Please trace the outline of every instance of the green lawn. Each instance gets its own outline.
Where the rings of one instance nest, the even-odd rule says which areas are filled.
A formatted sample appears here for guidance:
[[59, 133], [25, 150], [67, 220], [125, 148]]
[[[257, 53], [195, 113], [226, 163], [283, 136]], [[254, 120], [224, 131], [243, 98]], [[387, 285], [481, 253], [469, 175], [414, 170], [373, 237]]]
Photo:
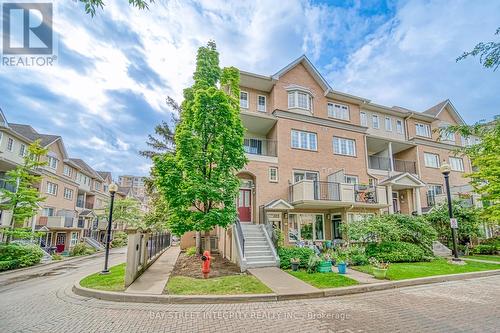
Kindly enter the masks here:
[[332, 288], [348, 286], [355, 285], [359, 283], [352, 279], [337, 273], [308, 273], [305, 271], [295, 271], [287, 270], [288, 273], [305, 282], [313, 286], [321, 289], [328, 288]]
[[[468, 261], [466, 265], [459, 265], [449, 264], [445, 259], [437, 259], [430, 262], [404, 263], [395, 263], [391, 264], [387, 272], [387, 278], [391, 280], [399, 280], [423, 277], [438, 275], [454, 274], [478, 271], [491, 270], [500, 269], [500, 264], [492, 264]], [[365, 266], [360, 266], [350, 267], [353, 269], [367, 273], [372, 274], [372, 268], [369, 264]]]
[[486, 260], [498, 262], [500, 263], [500, 256], [498, 255], [470, 255], [463, 258], [469, 258], [473, 259]]
[[256, 277], [249, 275], [230, 275], [232, 276], [227, 276], [205, 279], [199, 279], [181, 276], [171, 276], [164, 291], [169, 294], [180, 295], [222, 295], [245, 294], [263, 294], [272, 293], [272, 290], [260, 282]]
[[121, 291], [125, 290], [125, 268], [127, 264], [123, 263], [110, 268], [110, 273], [105, 275], [98, 273], [93, 274], [86, 277], [80, 281], [80, 285], [87, 288], [94, 289], [110, 291]]

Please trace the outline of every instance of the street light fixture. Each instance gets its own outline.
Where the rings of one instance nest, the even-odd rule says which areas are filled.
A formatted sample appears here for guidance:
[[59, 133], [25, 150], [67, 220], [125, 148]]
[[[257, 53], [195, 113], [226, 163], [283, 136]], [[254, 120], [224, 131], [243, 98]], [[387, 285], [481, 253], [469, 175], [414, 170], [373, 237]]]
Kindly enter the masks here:
[[109, 253], [111, 238], [112, 218], [114, 202], [115, 193], [118, 191], [118, 185], [112, 182], [109, 186], [109, 192], [111, 196], [110, 207], [107, 230], [105, 254], [105, 261], [104, 268], [101, 274], [107, 274], [109, 273], [108, 264], [109, 257]]
[[444, 175], [446, 191], [447, 196], [448, 210], [450, 221], [450, 225], [452, 234], [453, 244], [453, 253], [454, 257], [451, 259], [454, 261], [461, 261], [458, 256], [457, 245], [457, 225], [452, 223], [453, 219], [453, 213], [451, 196], [449, 180], [449, 175], [451, 171], [451, 167], [448, 163], [444, 162], [440, 168], [441, 173]]

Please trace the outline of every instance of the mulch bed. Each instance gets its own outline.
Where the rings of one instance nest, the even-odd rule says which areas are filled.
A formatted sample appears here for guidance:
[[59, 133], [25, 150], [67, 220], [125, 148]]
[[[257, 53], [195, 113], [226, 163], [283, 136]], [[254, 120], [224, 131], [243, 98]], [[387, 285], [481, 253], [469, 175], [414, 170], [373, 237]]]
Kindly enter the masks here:
[[[201, 271], [202, 263], [201, 256], [194, 255], [188, 256], [185, 252], [181, 252], [176, 263], [171, 275], [174, 276], [185, 276], [195, 278], [203, 278], [203, 275]], [[220, 256], [219, 254], [211, 254], [211, 270], [208, 278], [241, 274], [240, 269], [237, 265]]]

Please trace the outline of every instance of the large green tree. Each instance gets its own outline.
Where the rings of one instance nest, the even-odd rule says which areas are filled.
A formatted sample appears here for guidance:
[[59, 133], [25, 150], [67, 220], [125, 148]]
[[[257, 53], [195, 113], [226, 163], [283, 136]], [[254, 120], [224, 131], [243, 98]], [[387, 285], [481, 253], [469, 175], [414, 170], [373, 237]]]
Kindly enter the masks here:
[[[114, 201], [113, 210], [113, 221], [119, 222], [128, 226], [139, 227], [145, 227], [143, 219], [143, 214], [140, 208], [140, 203], [137, 199], [131, 198], [124, 198], [122, 199], [118, 199]], [[110, 208], [108, 204], [105, 210], [105, 214], [100, 217], [104, 218], [108, 218]]]
[[175, 154], [165, 154], [154, 158], [154, 179], [158, 189], [162, 192], [169, 207], [168, 221], [169, 227], [174, 233], [180, 235], [188, 231], [196, 231], [196, 243], [199, 254], [201, 250], [201, 231], [207, 231], [217, 226], [225, 227], [233, 223], [236, 215], [235, 199], [238, 193], [239, 181], [236, 174], [246, 163], [243, 147], [243, 136], [244, 130], [239, 117], [239, 71], [233, 67], [221, 69], [219, 65], [219, 55], [214, 42], [210, 41], [206, 47], [199, 48], [194, 76], [194, 85], [184, 90], [184, 98], [180, 120], [175, 132]]
[[41, 180], [41, 176], [36, 173], [37, 169], [47, 164], [46, 161], [42, 161], [42, 157], [47, 154], [47, 150], [40, 145], [40, 141], [36, 141], [28, 147], [25, 155], [23, 164], [6, 173], [5, 181], [9, 190], [2, 188], [0, 195], [2, 203], [0, 209], [8, 211], [12, 211], [12, 219], [10, 225], [12, 229], [16, 226], [21, 226], [28, 219], [34, 216], [39, 208], [38, 203], [46, 199], [41, 196], [40, 192], [34, 185], [39, 184]]
[[[459, 61], [471, 56], [475, 57], [479, 55], [479, 60], [482, 65], [486, 68], [493, 68], [494, 72], [500, 65], [500, 42], [492, 42], [481, 42], [476, 45], [473, 50], [465, 52], [459, 57], [455, 60]], [[496, 30], [495, 35], [500, 36], [500, 27]]]
[[450, 126], [442, 131], [457, 133], [466, 138], [478, 138], [479, 140], [474, 142], [459, 149], [461, 153], [466, 155], [470, 158], [473, 167], [473, 171], [465, 176], [471, 178], [471, 183], [476, 193], [481, 194], [484, 205], [483, 216], [487, 218], [489, 222], [498, 224], [500, 220], [500, 116], [497, 116], [494, 120], [488, 123], [481, 122], [474, 125], [466, 125]]

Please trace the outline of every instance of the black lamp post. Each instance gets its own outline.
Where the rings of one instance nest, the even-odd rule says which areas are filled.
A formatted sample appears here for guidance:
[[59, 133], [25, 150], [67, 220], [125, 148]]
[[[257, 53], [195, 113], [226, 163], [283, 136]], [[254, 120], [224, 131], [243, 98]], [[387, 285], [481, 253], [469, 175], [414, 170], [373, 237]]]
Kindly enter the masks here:
[[115, 193], [117, 192], [118, 188], [118, 187], [115, 183], [111, 183], [109, 186], [109, 192], [111, 196], [110, 206], [110, 210], [109, 214], [107, 232], [106, 240], [105, 259], [104, 268], [101, 274], [107, 274], [109, 273], [108, 264], [109, 257], [109, 253], [111, 238], [112, 218], [114, 202]]
[[440, 166], [441, 173], [444, 175], [447, 199], [449, 216], [453, 242], [453, 261], [460, 261], [458, 256], [457, 243], [457, 232], [456, 227], [458, 226], [453, 226], [451, 220], [452, 222], [453, 217], [452, 202], [450, 188], [449, 179], [449, 175], [451, 171], [450, 165], [445, 162]]

